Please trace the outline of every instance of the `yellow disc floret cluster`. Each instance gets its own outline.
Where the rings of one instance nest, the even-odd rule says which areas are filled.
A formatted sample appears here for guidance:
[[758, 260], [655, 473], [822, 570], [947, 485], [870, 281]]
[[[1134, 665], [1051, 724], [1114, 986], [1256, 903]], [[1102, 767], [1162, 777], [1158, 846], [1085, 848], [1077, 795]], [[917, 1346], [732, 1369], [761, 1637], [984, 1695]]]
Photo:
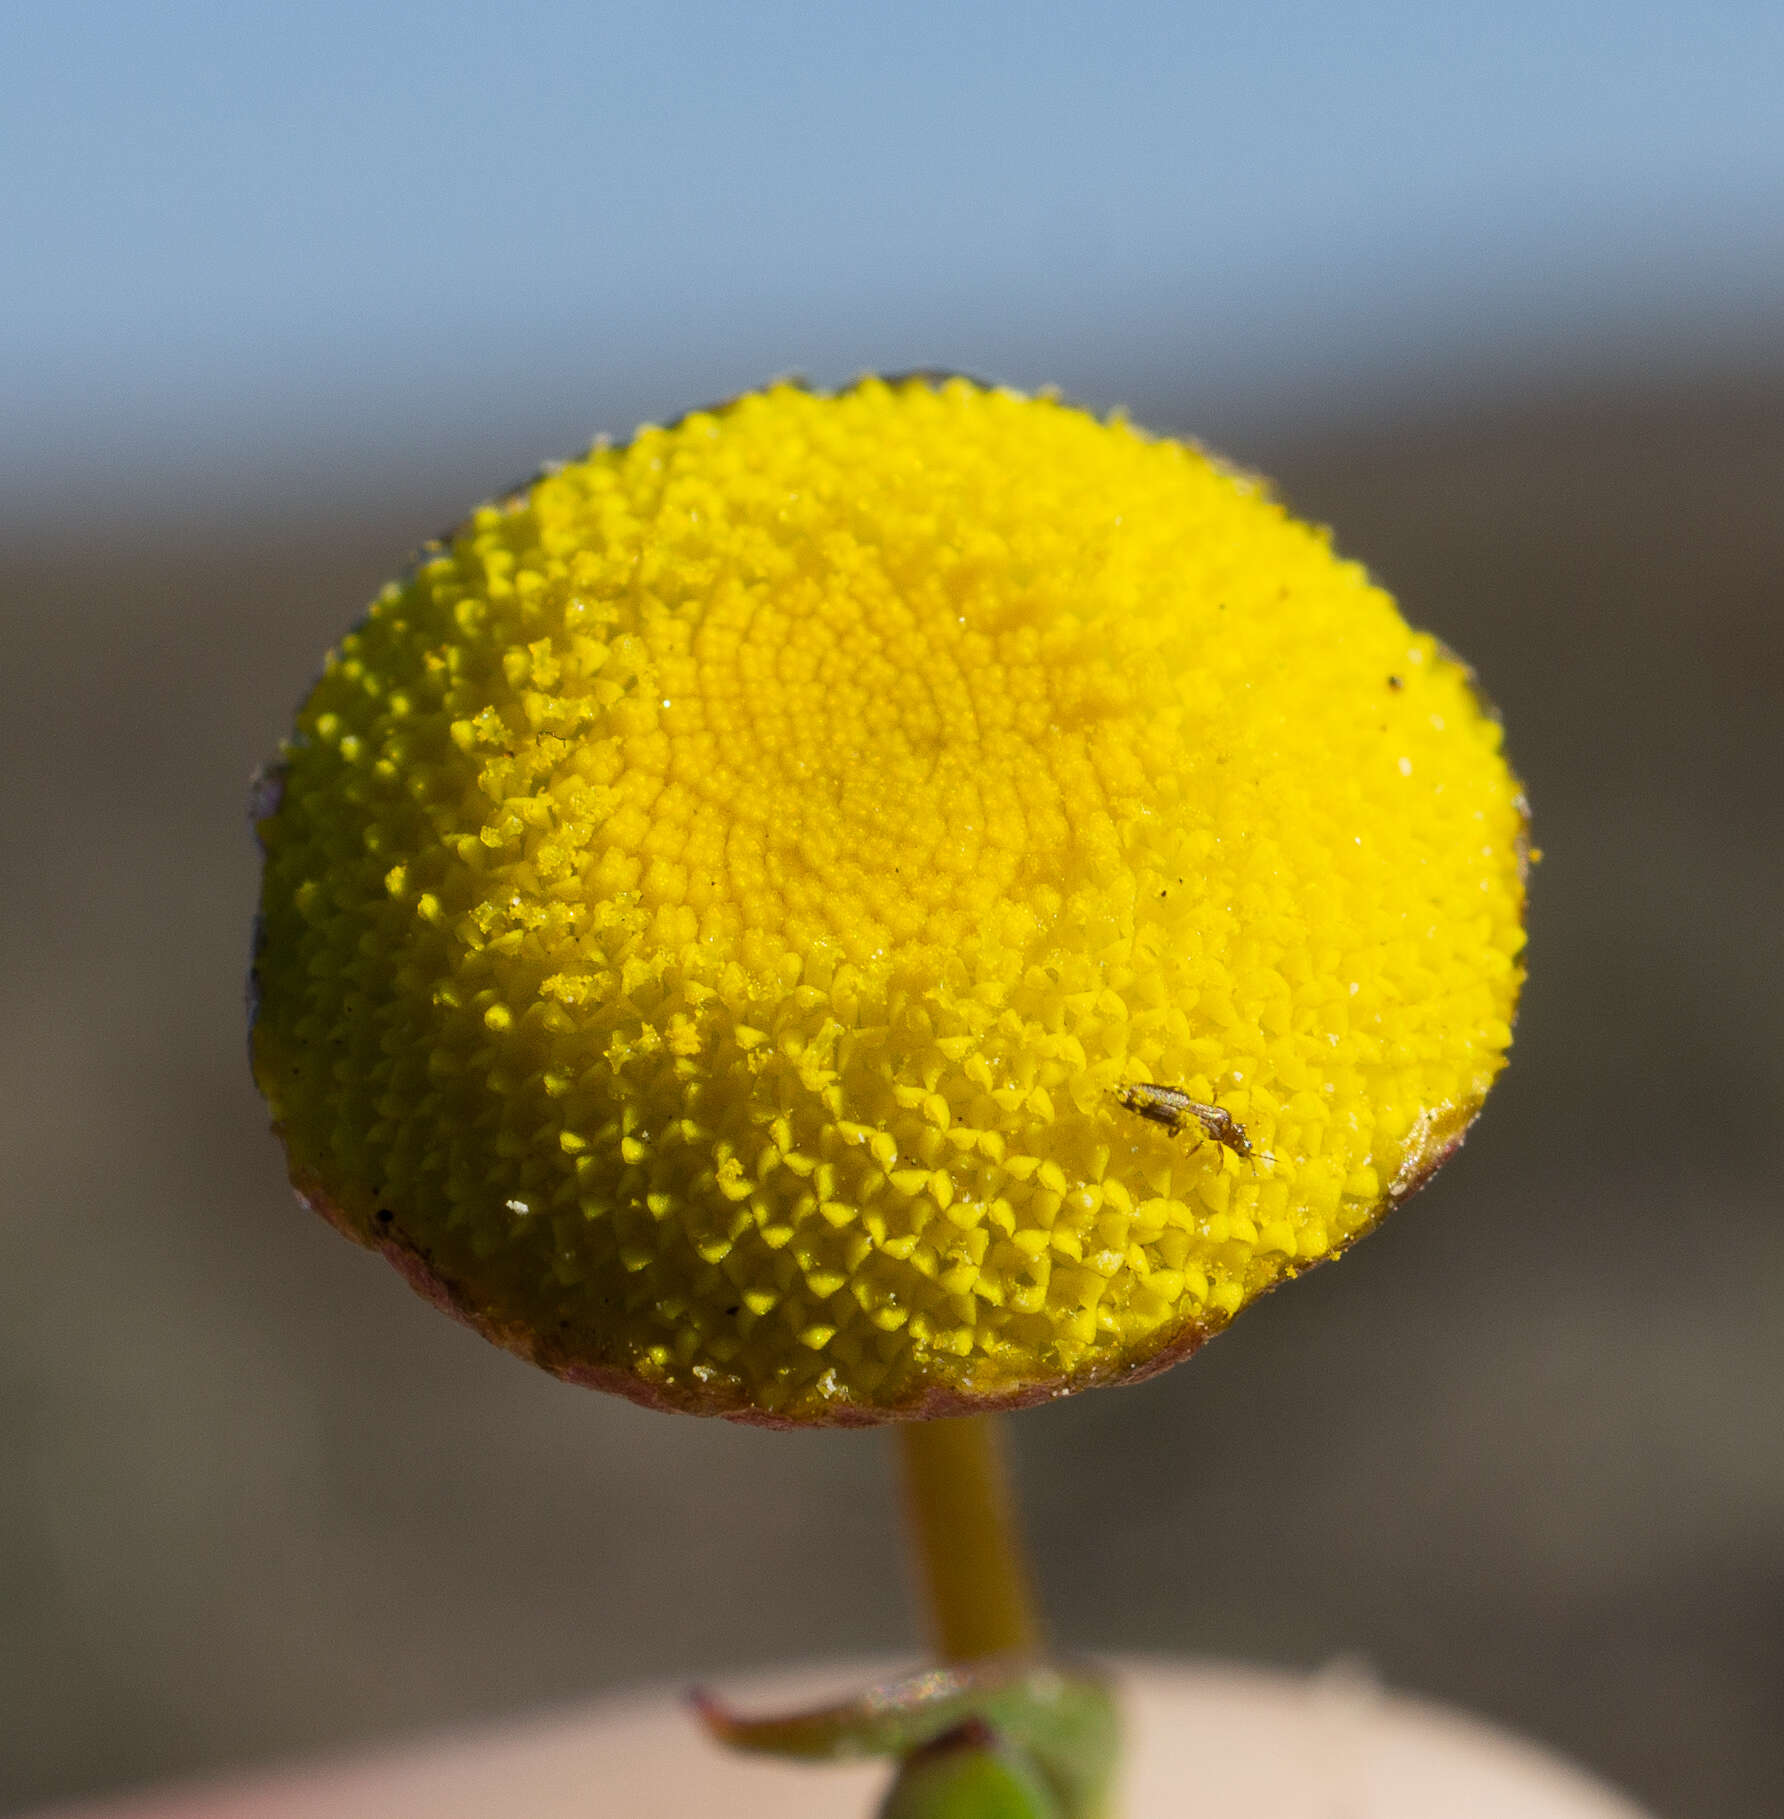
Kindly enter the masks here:
[[[863, 1421], [1017, 1403], [1140, 1374], [1190, 1350], [1265, 1290], [1347, 1247], [1453, 1149], [1503, 1061], [1521, 976], [1523, 819], [1518, 787], [1466, 670], [1262, 487], [1189, 448], [1039, 397], [921, 378], [819, 396], [785, 384], [591, 453], [479, 512], [384, 593], [326, 663], [261, 807], [265, 868], [253, 1057], [303, 1194], [485, 1334], [561, 1374], [663, 1405], [778, 1422]], [[1170, 1125], [1152, 1086], [1199, 1102]]]

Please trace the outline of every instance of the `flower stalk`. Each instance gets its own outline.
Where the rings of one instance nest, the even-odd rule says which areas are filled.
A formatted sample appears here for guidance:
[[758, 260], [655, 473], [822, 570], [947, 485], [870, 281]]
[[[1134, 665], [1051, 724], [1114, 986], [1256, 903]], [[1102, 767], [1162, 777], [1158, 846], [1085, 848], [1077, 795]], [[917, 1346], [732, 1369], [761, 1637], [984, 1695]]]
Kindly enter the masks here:
[[986, 1415], [898, 1424], [909, 1528], [937, 1652], [948, 1662], [970, 1662], [990, 1657], [1034, 1654], [1041, 1643], [1040, 1626], [1005, 1459], [1000, 1416]]

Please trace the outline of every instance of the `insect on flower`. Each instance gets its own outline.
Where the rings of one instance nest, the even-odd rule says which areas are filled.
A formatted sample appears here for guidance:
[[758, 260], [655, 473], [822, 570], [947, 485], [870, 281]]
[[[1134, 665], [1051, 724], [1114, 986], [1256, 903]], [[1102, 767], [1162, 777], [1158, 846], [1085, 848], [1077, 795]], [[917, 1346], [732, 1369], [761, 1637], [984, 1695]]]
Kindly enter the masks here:
[[1256, 1150], [1245, 1128], [1224, 1106], [1195, 1099], [1180, 1088], [1146, 1082], [1126, 1084], [1115, 1089], [1115, 1096], [1124, 1107], [1161, 1126], [1173, 1135], [1182, 1134], [1192, 1123], [1200, 1128], [1200, 1141], [1213, 1141], [1244, 1161], [1253, 1162], [1260, 1156], [1266, 1161], [1275, 1161], [1268, 1153]]

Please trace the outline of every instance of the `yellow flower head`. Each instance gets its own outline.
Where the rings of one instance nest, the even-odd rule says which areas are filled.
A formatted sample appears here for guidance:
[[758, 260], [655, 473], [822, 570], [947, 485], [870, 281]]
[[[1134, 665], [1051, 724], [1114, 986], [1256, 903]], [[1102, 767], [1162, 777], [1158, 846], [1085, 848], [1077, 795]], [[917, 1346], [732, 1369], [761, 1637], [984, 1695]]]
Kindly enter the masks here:
[[1346, 1248], [1456, 1146], [1504, 1059], [1521, 975], [1524, 822], [1518, 787], [1466, 670], [1261, 486], [1188, 448], [1058, 403], [953, 381], [906, 380], [821, 396], [784, 384], [589, 454], [477, 513], [376, 600], [304, 704], [258, 827], [266, 851], [253, 1060], [303, 1196], [483, 1333], [556, 1373], [660, 1405], [778, 1423], [867, 1421], [1015, 1404], [1142, 1375], [1188, 1353], [1265, 1290]]

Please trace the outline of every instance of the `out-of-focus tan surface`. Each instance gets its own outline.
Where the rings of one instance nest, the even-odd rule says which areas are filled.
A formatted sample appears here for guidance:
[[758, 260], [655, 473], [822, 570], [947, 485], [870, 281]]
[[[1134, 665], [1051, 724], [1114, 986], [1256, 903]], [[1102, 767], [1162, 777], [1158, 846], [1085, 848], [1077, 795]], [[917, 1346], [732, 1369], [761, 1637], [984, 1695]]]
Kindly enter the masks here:
[[[1345, 1819], [1645, 1819], [1637, 1808], [1580, 1770], [1470, 1717], [1386, 1693], [1352, 1671], [1291, 1675], [1205, 1663], [1132, 1662], [1120, 1668], [1124, 1749], [1117, 1810], [1129, 1819], [1181, 1819], [1187, 1789], [1203, 1813], [1342, 1815]], [[728, 1819], [847, 1819], [872, 1813], [890, 1778], [885, 1762], [811, 1765], [729, 1752], [692, 1733], [686, 1702], [661, 1691], [617, 1696], [583, 1709], [473, 1730], [356, 1758], [293, 1765], [274, 1776], [168, 1789], [137, 1799], [58, 1809], [40, 1819], [515, 1819], [680, 1819], [721, 1812]], [[868, 1669], [780, 1677], [738, 1690], [752, 1711], [782, 1712], [869, 1685]]]
[[[1466, 653], [1501, 706], [1537, 813], [1531, 978], [1512, 1066], [1467, 1148], [1434, 1186], [1345, 1262], [1277, 1295], [1191, 1364], [1140, 1389], [1087, 1396], [1018, 1418], [1014, 1436], [1050, 1611], [1070, 1643], [1305, 1664], [1360, 1651], [1388, 1683], [1473, 1708], [1572, 1754], [1671, 1818], [1784, 1810], [1784, 1222], [1779, 1209], [1784, 897], [1784, 387], [1773, 381], [1479, 407], [1329, 435], [1226, 444], [1388, 581], [1411, 615]], [[887, 1449], [877, 1434], [776, 1435], [649, 1413], [550, 1381], [458, 1330], [293, 1204], [245, 1066], [240, 986], [257, 876], [243, 800], [320, 656], [412, 546], [468, 500], [338, 518], [289, 515], [125, 529], [93, 507], [73, 528], [4, 531], [0, 949], [0, 1806], [10, 1808], [560, 1702], [609, 1685], [910, 1644]], [[1132, 401], [1142, 422], [1186, 429], [1164, 397]]]

